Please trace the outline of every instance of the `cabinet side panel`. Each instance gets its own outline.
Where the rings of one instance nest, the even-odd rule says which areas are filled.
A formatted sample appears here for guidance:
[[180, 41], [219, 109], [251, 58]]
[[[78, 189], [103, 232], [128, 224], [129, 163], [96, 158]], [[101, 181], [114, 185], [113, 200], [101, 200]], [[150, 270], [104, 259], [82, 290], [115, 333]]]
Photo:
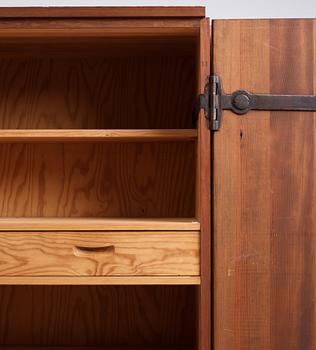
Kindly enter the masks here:
[[[314, 349], [316, 345], [315, 318], [314, 302], [315, 298], [315, 206], [313, 202], [314, 190], [314, 118], [312, 113], [253, 111], [241, 118], [229, 112], [224, 112], [221, 130], [214, 135], [214, 280], [215, 287], [214, 304], [215, 349], [229, 350], [242, 350]], [[214, 27], [215, 73], [220, 75], [225, 92], [230, 93], [241, 88], [257, 93], [313, 94], [314, 76], [314, 51], [313, 20], [276, 20], [234, 21], [216, 21]]]

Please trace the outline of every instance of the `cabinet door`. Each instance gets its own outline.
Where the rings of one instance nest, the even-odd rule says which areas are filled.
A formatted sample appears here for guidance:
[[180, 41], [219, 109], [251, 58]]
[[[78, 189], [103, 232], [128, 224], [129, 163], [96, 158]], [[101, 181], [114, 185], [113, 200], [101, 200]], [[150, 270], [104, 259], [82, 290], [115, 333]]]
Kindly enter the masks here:
[[[221, 130], [213, 134], [213, 191], [214, 307], [214, 348], [224, 350], [281, 350], [316, 350], [316, 172], [315, 146], [316, 140], [315, 114], [311, 112], [252, 111], [242, 117], [224, 110]], [[220, 75], [225, 92], [229, 93], [242, 88], [257, 93], [294, 94], [315, 94], [316, 87], [316, 20], [224, 20], [214, 22], [214, 73]]]

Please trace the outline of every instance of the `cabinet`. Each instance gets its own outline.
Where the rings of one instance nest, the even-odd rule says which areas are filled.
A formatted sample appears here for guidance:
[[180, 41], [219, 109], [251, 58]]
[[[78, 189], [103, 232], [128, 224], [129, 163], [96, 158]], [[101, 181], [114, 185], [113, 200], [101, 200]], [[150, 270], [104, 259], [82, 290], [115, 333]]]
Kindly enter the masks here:
[[210, 342], [210, 133], [202, 112], [199, 118], [191, 119], [198, 94], [203, 92], [210, 70], [210, 25], [203, 8], [185, 8], [4, 8], [0, 10], [0, 300], [0, 347], [30, 349], [129, 349], [208, 349]]
[[81, 350], [112, 349], [129, 350], [210, 350], [311, 350], [316, 348], [315, 189], [315, 46], [315, 20], [217, 20], [210, 23], [201, 7], [110, 7], [106, 8], [0, 8], [0, 349]]

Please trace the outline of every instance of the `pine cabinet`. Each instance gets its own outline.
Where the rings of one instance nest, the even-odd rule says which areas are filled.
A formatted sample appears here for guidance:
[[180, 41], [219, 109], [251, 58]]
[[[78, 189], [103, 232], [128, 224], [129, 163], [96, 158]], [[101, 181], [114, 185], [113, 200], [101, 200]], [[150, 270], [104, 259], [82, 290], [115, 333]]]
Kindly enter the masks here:
[[210, 23], [205, 17], [203, 8], [136, 8], [1, 8], [0, 13], [0, 313], [0, 345], [1, 349], [122, 349], [202, 349], [210, 347], [210, 135], [205, 118], [194, 111], [198, 95], [203, 91], [210, 70]]
[[109, 350], [309, 350], [316, 349], [315, 188], [315, 67], [315, 20], [208, 20], [202, 7], [90, 7], [84, 8], [0, 8], [0, 349]]

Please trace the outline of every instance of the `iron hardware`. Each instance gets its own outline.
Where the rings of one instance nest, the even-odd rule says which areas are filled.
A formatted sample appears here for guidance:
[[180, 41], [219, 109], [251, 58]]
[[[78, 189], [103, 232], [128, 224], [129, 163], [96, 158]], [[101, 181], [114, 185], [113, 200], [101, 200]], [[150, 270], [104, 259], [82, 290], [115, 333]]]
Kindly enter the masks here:
[[210, 130], [215, 131], [219, 130], [220, 128], [223, 110], [229, 110], [238, 115], [243, 115], [247, 113], [251, 110], [287, 111], [316, 111], [316, 95], [287, 95], [265, 94], [254, 94], [245, 90], [238, 90], [231, 94], [225, 94], [222, 89], [221, 85], [220, 76], [214, 75], [209, 77], [209, 81], [206, 85], [204, 93], [199, 96], [199, 106], [204, 110], [206, 119], [208, 120]]

